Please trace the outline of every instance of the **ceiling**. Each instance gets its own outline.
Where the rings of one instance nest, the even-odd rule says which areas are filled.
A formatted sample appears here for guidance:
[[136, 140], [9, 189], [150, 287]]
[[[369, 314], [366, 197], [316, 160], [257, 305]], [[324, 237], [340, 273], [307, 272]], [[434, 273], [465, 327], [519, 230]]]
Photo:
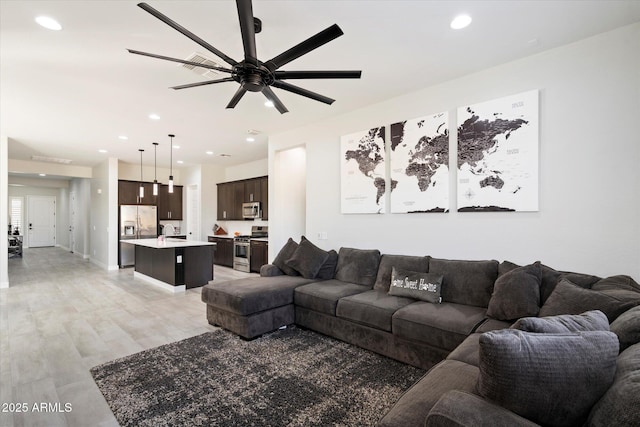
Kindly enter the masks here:
[[[10, 159], [30, 160], [33, 155], [69, 159], [72, 165], [93, 166], [112, 156], [133, 164], [140, 163], [139, 148], [145, 149], [144, 164], [153, 165], [153, 142], [158, 142], [158, 165], [169, 165], [169, 133], [175, 133], [173, 159], [175, 168], [197, 164], [232, 165], [266, 158], [268, 136], [484, 69], [640, 21], [640, 1], [344, 1], [283, 1], [253, 0], [254, 15], [263, 21], [262, 33], [256, 35], [258, 57], [265, 61], [337, 22], [345, 35], [284, 66], [283, 70], [362, 70], [361, 80], [298, 80], [291, 83], [336, 99], [330, 106], [278, 89], [273, 89], [290, 111], [284, 115], [264, 106], [264, 95], [248, 92], [234, 109], [224, 109], [238, 87], [235, 82], [177, 90], [168, 87], [210, 79], [173, 63], [127, 53], [127, 48], [184, 59], [197, 52], [225, 66], [222, 60], [136, 6], [136, 1], [0, 1], [0, 130], [10, 138], [9, 155]], [[243, 51], [236, 7], [234, 1], [161, 1], [147, 0], [149, 4], [236, 60], [241, 60]], [[53, 17], [63, 26], [62, 32], [44, 29], [33, 21], [38, 14]], [[452, 18], [461, 13], [469, 13], [474, 21], [466, 29], [455, 31], [448, 26]], [[246, 141], [248, 130], [259, 130], [255, 143]], [[160, 116], [159, 120], [148, 119], [151, 112]]]

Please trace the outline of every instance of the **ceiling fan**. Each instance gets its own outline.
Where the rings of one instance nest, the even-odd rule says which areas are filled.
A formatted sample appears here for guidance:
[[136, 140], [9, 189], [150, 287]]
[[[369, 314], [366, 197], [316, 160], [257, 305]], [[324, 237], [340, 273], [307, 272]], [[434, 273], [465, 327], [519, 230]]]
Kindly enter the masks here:
[[261, 21], [253, 16], [252, 4], [251, 0], [236, 0], [244, 51], [244, 60], [238, 62], [166, 16], [146, 3], [138, 3], [139, 7], [197, 43], [229, 64], [231, 68], [220, 67], [129, 49], [130, 53], [214, 70], [230, 74], [230, 77], [171, 87], [175, 90], [234, 81], [241, 84], [226, 108], [234, 108], [247, 91], [254, 92], [262, 92], [281, 114], [289, 112], [270, 87], [282, 89], [327, 104], [332, 104], [335, 100], [284, 81], [288, 79], [340, 79], [361, 78], [361, 71], [279, 71], [281, 67], [342, 35], [342, 31], [337, 24], [333, 25], [265, 62], [260, 61], [257, 57], [255, 35], [261, 31]]

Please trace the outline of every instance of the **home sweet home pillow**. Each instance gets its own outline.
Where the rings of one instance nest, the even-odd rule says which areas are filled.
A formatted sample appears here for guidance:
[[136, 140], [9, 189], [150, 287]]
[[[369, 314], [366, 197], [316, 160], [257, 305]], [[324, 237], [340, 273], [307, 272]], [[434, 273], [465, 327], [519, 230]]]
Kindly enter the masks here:
[[407, 270], [397, 269], [393, 266], [392, 273], [391, 282], [389, 290], [389, 295], [407, 297], [424, 301], [438, 304], [442, 302], [441, 293], [443, 275], [427, 273], [416, 272]]

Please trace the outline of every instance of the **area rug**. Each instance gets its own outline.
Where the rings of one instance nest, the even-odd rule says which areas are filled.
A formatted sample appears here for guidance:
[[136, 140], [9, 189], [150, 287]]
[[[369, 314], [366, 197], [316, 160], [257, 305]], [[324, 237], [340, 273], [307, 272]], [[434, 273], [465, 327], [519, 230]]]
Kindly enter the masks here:
[[247, 342], [226, 331], [219, 330], [148, 350], [94, 367], [91, 371], [95, 381], [121, 426], [365, 426], [375, 424], [409, 387], [424, 374], [422, 370], [310, 331], [290, 327]]

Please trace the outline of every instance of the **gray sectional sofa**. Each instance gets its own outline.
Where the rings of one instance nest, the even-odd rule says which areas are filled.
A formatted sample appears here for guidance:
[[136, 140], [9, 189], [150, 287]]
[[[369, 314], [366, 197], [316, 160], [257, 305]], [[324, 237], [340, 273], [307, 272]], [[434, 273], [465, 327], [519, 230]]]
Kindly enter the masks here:
[[408, 390], [379, 422], [379, 426], [442, 426], [583, 425], [640, 425], [640, 286], [626, 275], [603, 278], [584, 274], [557, 271], [538, 262], [525, 266], [492, 260], [476, 261], [452, 260], [421, 256], [387, 255], [375, 250], [341, 248], [339, 252], [321, 250], [303, 237], [299, 244], [290, 239], [270, 265], [263, 266], [260, 276], [203, 286], [202, 299], [207, 305], [207, 321], [249, 339], [293, 323], [430, 371]]

